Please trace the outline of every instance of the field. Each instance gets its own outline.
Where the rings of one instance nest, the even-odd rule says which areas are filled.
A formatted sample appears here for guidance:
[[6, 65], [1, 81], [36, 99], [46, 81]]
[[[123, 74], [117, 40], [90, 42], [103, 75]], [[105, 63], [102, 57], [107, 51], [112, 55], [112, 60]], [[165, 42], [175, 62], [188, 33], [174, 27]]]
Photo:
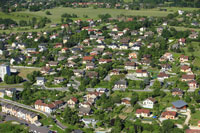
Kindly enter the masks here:
[[191, 115], [190, 124], [194, 126], [197, 126], [200, 116], [200, 111], [196, 111], [195, 113]]
[[41, 69], [39, 68], [17, 68], [19, 72], [19, 76], [24, 77], [22, 78], [26, 79], [26, 75], [33, 72], [34, 71], [38, 71]]
[[31, 16], [46, 17], [50, 18], [52, 21], [52, 22], [56, 23], [60, 22], [61, 18], [61, 16], [63, 13], [67, 13], [72, 14], [72, 13], [77, 14], [79, 18], [84, 19], [83, 15], [87, 15], [89, 18], [98, 19], [98, 15], [100, 14], [104, 14], [108, 13], [111, 14], [112, 17], [116, 17], [121, 14], [126, 15], [133, 15], [138, 16], [136, 15], [145, 16], [160, 16], [158, 17], [167, 16], [167, 15], [172, 12], [164, 12], [157, 10], [153, 9], [141, 10], [133, 10], [115, 9], [106, 9], [98, 8], [100, 9], [86, 8], [72, 8], [59, 7], [51, 9], [47, 10], [49, 11], [53, 14], [48, 16], [44, 13], [47, 11], [31, 12], [27, 11], [17, 12], [17, 14], [25, 15], [30, 14]]
[[[85, 20], [89, 18], [96, 19], [98, 19], [98, 15], [103, 14], [109, 13], [114, 18], [121, 14], [125, 15], [140, 16], [149, 16], [147, 17], [153, 16], [162, 17], [166, 16], [170, 13], [176, 12], [178, 10], [183, 10], [188, 11], [193, 10], [197, 10], [197, 8], [187, 8], [167, 7], [162, 7], [162, 9], [167, 9], [167, 11], [160, 11], [160, 8], [147, 9], [135, 10], [115, 9], [105, 9], [101, 8], [95, 9], [91, 7], [89, 8], [79, 8], [61, 7], [57, 7], [55, 8], [47, 10], [50, 11], [52, 15], [46, 15], [46, 9], [45, 11], [31, 12], [27, 10], [18, 12], [15, 12], [7, 14], [0, 12], [1, 19], [2, 18], [9, 18], [13, 19], [18, 22], [21, 20], [25, 20], [28, 21], [35, 17], [39, 19], [42, 17], [46, 17], [50, 19], [52, 24], [59, 23], [61, 22], [61, 15], [65, 13], [73, 14], [77, 14], [78, 16], [79, 17], [74, 19], [80, 19]], [[29, 27], [25, 27], [15, 28], [11, 30], [0, 30], [0, 32], [4, 32], [8, 33], [13, 32], [22, 32], [27, 31], [25, 32], [33, 31], [38, 32], [46, 30], [49, 30], [49, 24], [48, 25], [42, 29], [30, 29]], [[187, 30], [187, 29], [191, 30], [190, 28], [178, 27], [174, 27], [178, 30]], [[87, 14], [88, 18], [83, 17]], [[129, 1], [131, 0], [126, 0]]]

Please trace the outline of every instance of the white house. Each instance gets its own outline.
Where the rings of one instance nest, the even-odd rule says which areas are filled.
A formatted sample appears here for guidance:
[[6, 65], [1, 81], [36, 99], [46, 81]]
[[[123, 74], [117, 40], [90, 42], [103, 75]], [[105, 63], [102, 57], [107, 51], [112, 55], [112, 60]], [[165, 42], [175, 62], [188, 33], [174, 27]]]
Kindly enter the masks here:
[[43, 77], [37, 77], [36, 80], [36, 84], [39, 85], [44, 85], [45, 81], [45, 78]]
[[142, 107], [146, 108], [153, 109], [153, 107], [156, 101], [154, 98], [149, 98], [145, 100], [142, 102]]

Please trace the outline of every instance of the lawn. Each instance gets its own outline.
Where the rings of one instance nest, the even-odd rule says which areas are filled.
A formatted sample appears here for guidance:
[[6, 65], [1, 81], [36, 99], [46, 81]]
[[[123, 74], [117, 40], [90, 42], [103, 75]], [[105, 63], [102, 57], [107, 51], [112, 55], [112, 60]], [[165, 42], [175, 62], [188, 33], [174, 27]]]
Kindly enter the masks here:
[[17, 68], [19, 72], [19, 76], [23, 77], [25, 80], [28, 73], [29, 74], [33, 72], [34, 71], [40, 71], [40, 68]]
[[23, 87], [23, 85], [17, 84], [7, 84], [3, 82], [0, 83], [0, 88], [10, 88], [8, 87], [15, 88], [19, 88]]
[[194, 126], [197, 126], [200, 116], [200, 111], [195, 111], [197, 112], [191, 115], [190, 124]]

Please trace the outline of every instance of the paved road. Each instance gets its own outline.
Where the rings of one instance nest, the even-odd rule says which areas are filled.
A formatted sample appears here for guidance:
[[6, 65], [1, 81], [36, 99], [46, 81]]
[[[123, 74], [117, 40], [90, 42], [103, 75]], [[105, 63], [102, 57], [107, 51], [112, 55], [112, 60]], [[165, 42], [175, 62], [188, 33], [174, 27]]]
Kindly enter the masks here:
[[187, 117], [184, 123], [184, 125], [189, 125], [189, 121], [191, 117], [191, 112], [188, 108], [188, 110], [185, 114], [187, 115]]
[[[0, 86], [0, 89], [11, 88], [13, 87], [7, 86]], [[16, 90], [21, 91], [23, 91], [24, 88], [16, 88]], [[13, 88], [15, 88], [14, 86]]]

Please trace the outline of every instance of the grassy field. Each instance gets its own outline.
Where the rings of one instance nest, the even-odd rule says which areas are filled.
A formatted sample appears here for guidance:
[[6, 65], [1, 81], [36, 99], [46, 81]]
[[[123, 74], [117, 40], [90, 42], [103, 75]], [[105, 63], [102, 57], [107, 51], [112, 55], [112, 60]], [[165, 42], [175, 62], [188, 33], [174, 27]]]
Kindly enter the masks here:
[[56, 7], [58, 8], [49, 9], [48, 12], [49, 11], [53, 14], [48, 16], [44, 13], [47, 11], [31, 12], [27, 11], [18, 12], [15, 14], [21, 14], [23, 15], [30, 14], [31, 16], [46, 17], [50, 18], [52, 21], [52, 22], [56, 23], [60, 22], [61, 18], [61, 15], [64, 13], [68, 13], [72, 14], [72, 13], [76, 14], [81, 18], [83, 19], [83, 16], [86, 15], [90, 18], [97, 19], [99, 14], [104, 14], [108, 13], [112, 15], [112, 17], [118, 17], [116, 16], [121, 14], [128, 15], [132, 15], [149, 16], [158, 16], [160, 17], [168, 15], [168, 14], [172, 12], [164, 12], [160, 11], [157, 9], [138, 10], [133, 10], [115, 9], [106, 9], [98, 8], [100, 9], [86, 8], [78, 8], [72, 9], [74, 8]]
[[26, 79], [27, 74], [32, 73], [34, 71], [38, 71], [41, 69], [39, 68], [22, 68], [24, 69], [20, 68], [17, 68], [19, 72], [19, 76], [24, 77], [22, 78]]

